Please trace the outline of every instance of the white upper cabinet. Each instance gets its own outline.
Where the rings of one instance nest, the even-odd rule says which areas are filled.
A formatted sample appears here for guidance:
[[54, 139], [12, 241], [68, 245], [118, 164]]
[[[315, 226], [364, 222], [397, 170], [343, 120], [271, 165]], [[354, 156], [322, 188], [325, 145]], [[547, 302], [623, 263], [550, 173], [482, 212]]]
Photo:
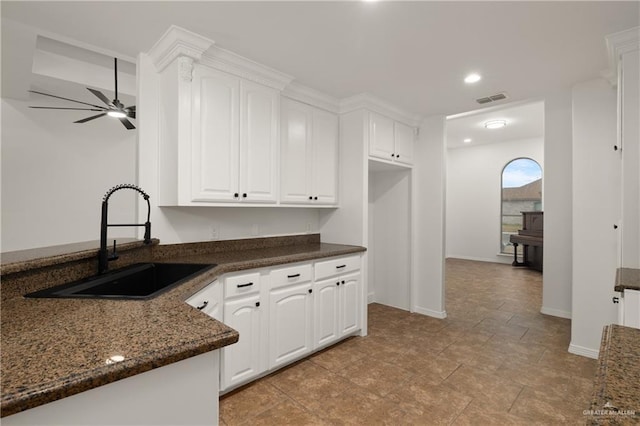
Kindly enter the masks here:
[[200, 66], [195, 68], [193, 85], [192, 103], [193, 130], [192, 137], [192, 200], [204, 202], [277, 202], [276, 192], [279, 94], [275, 90], [210, 68]]
[[279, 94], [274, 90], [258, 84], [247, 81], [241, 81], [240, 90], [240, 161], [239, 192], [242, 199], [251, 202], [277, 202], [277, 169], [279, 102]]
[[335, 205], [337, 201], [338, 161], [338, 120], [336, 115], [320, 109], [283, 97], [281, 105], [281, 148], [280, 199], [282, 203], [321, 205]]
[[369, 156], [387, 161], [411, 165], [413, 161], [413, 146], [415, 138], [415, 132], [413, 128], [402, 123], [393, 120], [377, 113], [370, 112], [369, 125]]
[[414, 138], [415, 133], [413, 128], [404, 124], [399, 122], [395, 122], [394, 125], [395, 153], [395, 161], [401, 163], [411, 165], [413, 162]]
[[393, 158], [395, 149], [394, 142], [394, 120], [372, 112], [370, 115], [370, 130], [369, 155], [375, 157], [391, 161]]
[[192, 89], [192, 142], [191, 159], [192, 181], [191, 201], [235, 201], [239, 189], [239, 78], [205, 67], [195, 67]]

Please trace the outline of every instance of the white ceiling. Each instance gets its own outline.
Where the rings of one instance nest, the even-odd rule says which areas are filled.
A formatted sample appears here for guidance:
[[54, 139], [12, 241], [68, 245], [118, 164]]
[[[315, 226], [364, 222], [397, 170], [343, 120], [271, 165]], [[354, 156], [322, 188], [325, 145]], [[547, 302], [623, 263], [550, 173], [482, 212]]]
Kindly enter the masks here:
[[[506, 91], [512, 100], [539, 98], [548, 92], [599, 76], [607, 66], [605, 35], [639, 25], [639, 2], [325, 2], [58, 2], [2, 1], [2, 17], [132, 57], [149, 49], [172, 23], [215, 40], [219, 46], [296, 77], [297, 81], [338, 98], [368, 92], [411, 112], [425, 116], [436, 114], [452, 114], [478, 109], [475, 98]], [[461, 81], [470, 70], [482, 73], [483, 79], [472, 87]]]
[[[448, 118], [446, 127], [448, 148], [470, 147], [484, 144], [506, 142], [535, 138], [542, 138], [544, 134], [544, 101], [537, 101], [499, 108], [489, 108], [459, 115]], [[486, 129], [484, 123], [494, 120], [506, 120], [507, 126], [497, 129]], [[463, 143], [466, 138], [472, 139], [471, 143]]]

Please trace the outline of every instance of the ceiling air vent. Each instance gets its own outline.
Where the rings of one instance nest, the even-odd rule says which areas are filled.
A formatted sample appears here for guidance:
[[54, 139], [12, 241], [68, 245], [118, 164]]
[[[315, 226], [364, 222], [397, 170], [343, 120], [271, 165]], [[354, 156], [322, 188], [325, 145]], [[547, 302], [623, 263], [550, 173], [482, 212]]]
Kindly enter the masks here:
[[507, 94], [505, 92], [501, 92], [503, 93], [500, 93], [476, 99], [476, 102], [480, 104], [484, 104], [497, 101], [503, 100], [508, 98]]

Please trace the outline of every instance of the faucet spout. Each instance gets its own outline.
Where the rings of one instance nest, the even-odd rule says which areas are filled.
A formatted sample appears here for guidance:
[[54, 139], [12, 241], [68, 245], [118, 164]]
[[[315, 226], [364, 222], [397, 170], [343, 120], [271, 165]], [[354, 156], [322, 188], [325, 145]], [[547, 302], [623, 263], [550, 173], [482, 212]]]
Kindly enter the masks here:
[[[132, 184], [121, 184], [110, 189], [103, 198], [101, 212], [101, 220], [100, 247], [98, 255], [98, 274], [102, 274], [108, 270], [108, 263], [111, 259], [108, 253], [107, 246], [107, 230], [109, 226], [128, 227], [145, 226], [144, 241], [145, 244], [151, 244], [151, 239], [150, 206], [149, 195], [144, 192], [140, 187]], [[130, 189], [140, 193], [142, 197], [146, 200], [148, 209], [146, 222], [142, 224], [108, 224], [108, 201], [113, 193], [122, 189]], [[115, 254], [115, 241], [114, 243], [114, 256]], [[113, 259], [118, 258], [115, 255]]]

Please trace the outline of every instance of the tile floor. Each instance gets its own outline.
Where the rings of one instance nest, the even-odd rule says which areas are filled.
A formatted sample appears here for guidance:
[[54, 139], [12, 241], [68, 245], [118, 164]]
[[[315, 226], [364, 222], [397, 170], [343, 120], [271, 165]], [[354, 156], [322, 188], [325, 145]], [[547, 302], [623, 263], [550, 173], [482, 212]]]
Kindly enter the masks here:
[[481, 425], [585, 424], [582, 412], [589, 404], [597, 361], [569, 354], [570, 321], [540, 314], [541, 298], [541, 274], [505, 265], [451, 259], [446, 262], [446, 307], [449, 318], [440, 320], [376, 304], [369, 305], [369, 336], [351, 338], [223, 397], [220, 402], [220, 425], [373, 425], [377, 424], [408, 425], [470, 424]]

